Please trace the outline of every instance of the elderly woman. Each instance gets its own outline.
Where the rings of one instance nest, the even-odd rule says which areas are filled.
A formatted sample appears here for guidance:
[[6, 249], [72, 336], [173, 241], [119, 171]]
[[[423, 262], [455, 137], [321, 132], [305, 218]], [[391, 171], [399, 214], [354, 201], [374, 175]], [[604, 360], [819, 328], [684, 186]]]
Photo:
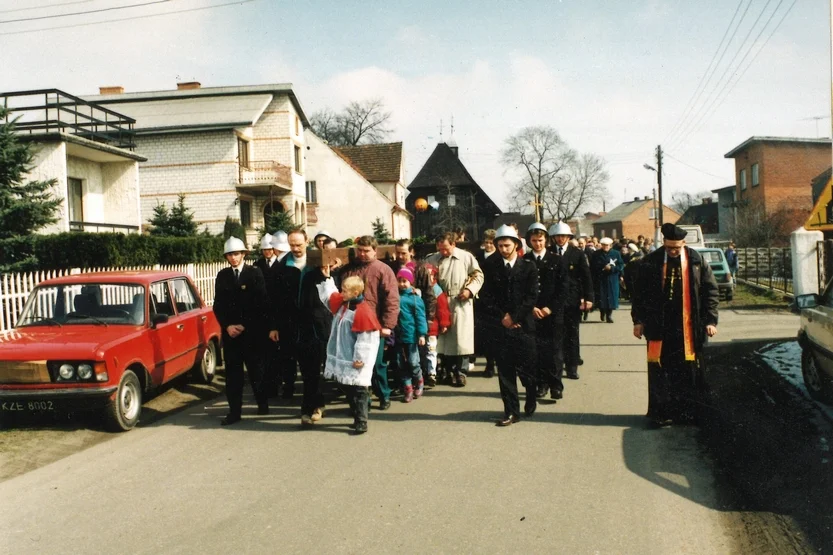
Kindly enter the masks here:
[[601, 249], [593, 253], [590, 263], [594, 281], [599, 286], [599, 296], [596, 303], [601, 313], [601, 320], [613, 324], [612, 311], [619, 308], [619, 297], [620, 277], [624, 269], [623, 260], [619, 252], [611, 248], [613, 243], [612, 239], [605, 237], [600, 240]]

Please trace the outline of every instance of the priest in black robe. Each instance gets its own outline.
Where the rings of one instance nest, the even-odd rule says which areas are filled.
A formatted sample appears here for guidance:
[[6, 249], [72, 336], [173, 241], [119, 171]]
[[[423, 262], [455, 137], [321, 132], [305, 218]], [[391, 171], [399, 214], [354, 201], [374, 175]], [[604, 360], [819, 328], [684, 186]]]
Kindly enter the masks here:
[[664, 426], [676, 422], [690, 422], [696, 419], [699, 393], [702, 389], [703, 373], [702, 350], [707, 338], [717, 334], [719, 292], [711, 268], [695, 250], [685, 246], [686, 231], [672, 224], [664, 224], [661, 230], [664, 238], [663, 246], [641, 260], [635, 284], [632, 308], [633, 332], [635, 337], [647, 339], [649, 396], [648, 416], [655, 426]]

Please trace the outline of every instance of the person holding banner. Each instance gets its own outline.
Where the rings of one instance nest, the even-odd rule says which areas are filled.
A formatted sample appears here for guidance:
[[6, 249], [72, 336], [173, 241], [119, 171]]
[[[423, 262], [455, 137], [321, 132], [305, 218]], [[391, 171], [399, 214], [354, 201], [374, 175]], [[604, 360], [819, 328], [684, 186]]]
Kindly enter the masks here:
[[633, 333], [637, 339], [646, 338], [647, 348], [649, 399], [647, 416], [655, 427], [662, 427], [677, 422], [693, 422], [696, 418], [699, 391], [702, 391], [704, 371], [702, 353], [707, 337], [713, 337], [717, 332], [719, 295], [717, 283], [710, 267], [695, 250], [685, 246], [686, 231], [668, 222], [661, 229], [664, 239], [663, 246], [645, 257], [640, 263], [636, 280], [632, 307]]

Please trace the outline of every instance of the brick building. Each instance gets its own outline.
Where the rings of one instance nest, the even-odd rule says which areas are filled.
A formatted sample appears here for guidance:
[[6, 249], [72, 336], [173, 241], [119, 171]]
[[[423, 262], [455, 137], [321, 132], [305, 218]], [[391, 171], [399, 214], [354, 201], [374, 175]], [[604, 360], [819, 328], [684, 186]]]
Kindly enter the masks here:
[[136, 120], [135, 129], [137, 150], [148, 158], [138, 166], [142, 178], [141, 213], [145, 222], [152, 217], [153, 208], [160, 202], [172, 206], [180, 193], [185, 195], [185, 205], [193, 211], [196, 223], [214, 233], [222, 232], [226, 217], [237, 219], [247, 228], [247, 242], [251, 245], [257, 238], [256, 228], [263, 225], [265, 216], [273, 211], [292, 212], [296, 224], [306, 225], [305, 154], [304, 129], [308, 127], [308, 121], [290, 84], [202, 88], [198, 82], [178, 83], [176, 90], [125, 93], [123, 87], [101, 87], [99, 95], [84, 97], [89, 101], [127, 115]]
[[831, 138], [808, 139], [802, 138], [753, 136], [731, 150], [723, 156], [735, 160], [736, 200], [738, 211], [759, 209], [768, 214], [782, 210], [787, 211], [788, 229], [794, 229], [804, 224], [813, 206], [811, 181], [831, 166]]
[[[615, 240], [625, 237], [634, 239], [641, 235], [648, 237], [653, 237], [656, 229], [656, 215], [655, 201], [650, 197], [641, 198], [635, 197], [633, 201], [624, 202], [603, 216], [593, 221], [593, 234], [600, 238], [609, 237]], [[666, 223], [675, 223], [680, 218], [680, 214], [664, 204], [663, 218]]]

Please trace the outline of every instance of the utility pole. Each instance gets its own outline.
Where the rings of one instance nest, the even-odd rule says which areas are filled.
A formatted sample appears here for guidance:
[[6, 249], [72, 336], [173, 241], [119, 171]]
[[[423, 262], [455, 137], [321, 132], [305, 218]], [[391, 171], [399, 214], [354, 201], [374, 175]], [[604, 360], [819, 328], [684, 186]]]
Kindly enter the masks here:
[[658, 211], [659, 209], [658, 215], [659, 224], [660, 228], [664, 224], [663, 211], [662, 179], [662, 150], [661, 145], [658, 145], [656, 154], [657, 160], [657, 186], [658, 204], [659, 202]]

